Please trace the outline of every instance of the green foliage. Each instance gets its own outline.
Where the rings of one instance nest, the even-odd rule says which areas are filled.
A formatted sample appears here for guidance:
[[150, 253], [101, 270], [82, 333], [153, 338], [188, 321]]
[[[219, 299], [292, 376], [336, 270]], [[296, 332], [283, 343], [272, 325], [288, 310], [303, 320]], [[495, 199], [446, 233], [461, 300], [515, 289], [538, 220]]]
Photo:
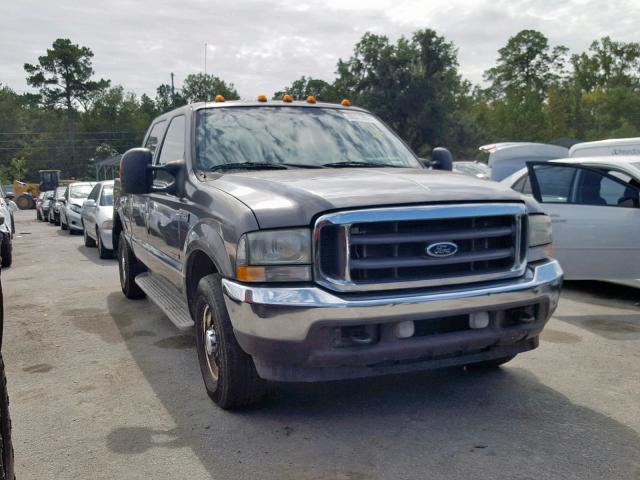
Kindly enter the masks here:
[[275, 92], [273, 96], [273, 100], [281, 100], [284, 94], [289, 94], [296, 100], [305, 100], [310, 96], [314, 96], [318, 101], [325, 102], [338, 102], [343, 98], [339, 96], [335, 86], [323, 80], [302, 76], [301, 78], [292, 82], [291, 86], [286, 87], [281, 91]]
[[[467, 130], [468, 124], [456, 108], [468, 93], [469, 87], [461, 78], [458, 72], [457, 51], [454, 45], [430, 29], [416, 31], [410, 39], [402, 37], [394, 44], [385, 36], [368, 33], [356, 44], [353, 55], [347, 61], [339, 60], [335, 90], [342, 95], [352, 99], [356, 104], [372, 111], [388, 123], [419, 153], [425, 153], [434, 146], [443, 145], [453, 138], [464, 141], [465, 135], [459, 132]], [[456, 150], [466, 149], [467, 144], [451, 146]]]
[[15, 180], [21, 180], [26, 178], [27, 170], [27, 162], [25, 158], [19, 157], [21, 158], [15, 157], [10, 160], [9, 165], [4, 165], [0, 166], [0, 182], [8, 184], [13, 182]]
[[237, 100], [240, 98], [232, 83], [228, 84], [220, 78], [210, 74], [198, 73], [188, 75], [185, 79], [181, 91], [181, 95], [187, 103], [203, 102], [208, 101], [213, 101], [216, 95], [221, 95], [227, 100]]
[[37, 65], [25, 63], [24, 68], [27, 73], [27, 83], [31, 86], [38, 88], [44, 105], [49, 107], [64, 106], [70, 115], [79, 104], [87, 109], [94, 97], [109, 86], [110, 81], [102, 79], [95, 81], [91, 79], [94, 73], [91, 61], [94, 53], [88, 48], [74, 44], [68, 39], [60, 38], [54, 41], [51, 49], [47, 49], [46, 55], [40, 56]]

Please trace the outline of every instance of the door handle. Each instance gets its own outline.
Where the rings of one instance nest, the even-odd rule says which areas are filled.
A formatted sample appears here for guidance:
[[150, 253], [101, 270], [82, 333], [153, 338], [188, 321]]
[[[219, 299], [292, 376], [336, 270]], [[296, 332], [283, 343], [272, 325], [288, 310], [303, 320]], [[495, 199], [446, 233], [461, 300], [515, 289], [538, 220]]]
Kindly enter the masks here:
[[567, 220], [562, 218], [560, 215], [556, 214], [551, 214], [550, 216], [552, 224], [553, 223], [566, 223], [567, 221]]

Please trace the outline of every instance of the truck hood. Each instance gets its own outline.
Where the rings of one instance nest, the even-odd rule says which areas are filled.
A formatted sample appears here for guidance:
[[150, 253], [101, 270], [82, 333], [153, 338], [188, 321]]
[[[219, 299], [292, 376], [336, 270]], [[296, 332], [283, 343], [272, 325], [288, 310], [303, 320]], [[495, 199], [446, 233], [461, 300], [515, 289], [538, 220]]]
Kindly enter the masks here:
[[396, 168], [342, 168], [338, 169], [302, 169], [257, 171], [225, 174], [207, 183], [235, 197], [253, 210], [259, 225], [262, 229], [295, 226], [310, 225], [314, 217], [320, 213], [340, 209], [446, 202], [471, 202], [508, 201], [525, 202], [520, 194], [501, 184], [454, 173], [422, 169]]

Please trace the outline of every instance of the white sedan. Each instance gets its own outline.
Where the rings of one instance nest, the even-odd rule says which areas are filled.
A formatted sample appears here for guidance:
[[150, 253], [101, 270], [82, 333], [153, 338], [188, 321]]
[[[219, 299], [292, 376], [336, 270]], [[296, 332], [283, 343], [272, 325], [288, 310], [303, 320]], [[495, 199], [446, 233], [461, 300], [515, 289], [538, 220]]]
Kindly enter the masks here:
[[552, 220], [554, 255], [560, 262], [565, 272], [565, 278], [571, 280], [608, 280], [640, 288], [640, 157], [609, 156], [605, 157], [569, 158], [544, 162], [530, 162], [527, 166], [501, 181], [518, 192], [536, 197]]
[[102, 181], [95, 184], [87, 199], [83, 204], [82, 211], [82, 220], [85, 246], [89, 247], [93, 247], [97, 246], [100, 258], [111, 258], [113, 254], [112, 229], [113, 223], [113, 196], [114, 180], [109, 181]]

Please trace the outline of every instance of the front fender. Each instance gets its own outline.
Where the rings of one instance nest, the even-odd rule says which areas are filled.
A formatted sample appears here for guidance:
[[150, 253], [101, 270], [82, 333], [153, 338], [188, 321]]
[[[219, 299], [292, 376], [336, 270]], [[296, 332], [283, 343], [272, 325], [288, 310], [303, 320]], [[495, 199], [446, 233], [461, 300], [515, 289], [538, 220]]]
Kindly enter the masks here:
[[183, 272], [183, 278], [187, 273], [187, 267], [191, 255], [197, 251], [203, 251], [210, 257], [220, 274], [225, 277], [233, 277], [233, 273], [232, 258], [235, 253], [235, 245], [226, 244], [221, 235], [220, 236], [219, 224], [212, 220], [205, 219], [191, 228], [187, 235], [183, 252], [184, 265]]

